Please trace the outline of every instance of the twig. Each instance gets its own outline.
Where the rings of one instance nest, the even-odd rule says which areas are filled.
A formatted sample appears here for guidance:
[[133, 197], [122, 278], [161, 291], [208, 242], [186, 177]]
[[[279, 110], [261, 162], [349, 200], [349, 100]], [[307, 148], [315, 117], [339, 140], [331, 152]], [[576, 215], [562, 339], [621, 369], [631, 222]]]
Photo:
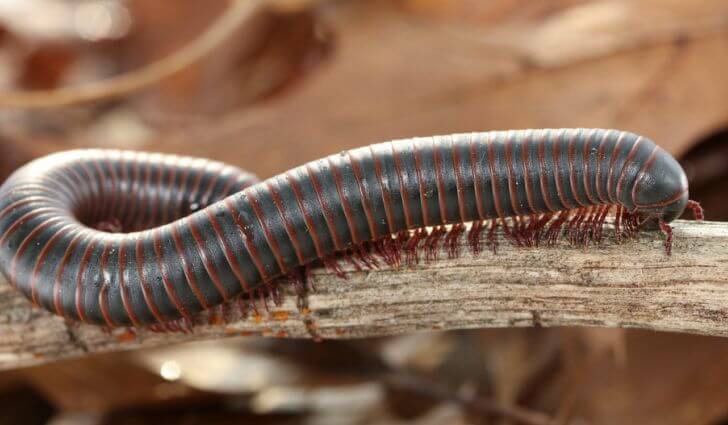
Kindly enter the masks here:
[[32, 308], [26, 298], [2, 283], [0, 288], [0, 370], [90, 353], [146, 347], [170, 343], [246, 335], [310, 338], [312, 334], [328, 338], [352, 338], [398, 334], [415, 331], [494, 327], [552, 326], [595, 326], [636, 328], [728, 336], [728, 223], [679, 221], [675, 224], [673, 256], [665, 255], [662, 236], [659, 232], [644, 232], [635, 240], [619, 243], [610, 237], [599, 247], [580, 248], [561, 243], [556, 247], [518, 248], [505, 241], [501, 234], [498, 254], [485, 252], [474, 258], [464, 246], [460, 258], [449, 259], [443, 250], [438, 261], [413, 267], [385, 268], [357, 272], [349, 270], [349, 279], [342, 280], [322, 269], [314, 270], [312, 278], [317, 291], [309, 296], [309, 310], [298, 311], [293, 288], [287, 288], [283, 303], [262, 314], [221, 324], [219, 315], [208, 316], [213, 325], [203, 324], [196, 326], [193, 334], [161, 334], [143, 330], [133, 333], [120, 328], [109, 334], [96, 327], [71, 325], [39, 308]]
[[0, 94], [0, 107], [31, 108], [56, 108], [117, 97], [144, 88], [172, 75], [195, 63], [217, 47], [247, 20], [262, 2], [261, 0], [231, 0], [230, 5], [217, 20], [213, 22], [207, 31], [173, 54], [136, 70], [103, 80], [78, 86], [47, 90], [7, 92]]
[[465, 396], [439, 382], [403, 372], [394, 372], [385, 378], [386, 383], [391, 387], [439, 400], [444, 400], [454, 402], [471, 411], [483, 415], [494, 415], [514, 421], [519, 424], [532, 425], [550, 425], [551, 419], [545, 414], [520, 407], [503, 405], [489, 399]]

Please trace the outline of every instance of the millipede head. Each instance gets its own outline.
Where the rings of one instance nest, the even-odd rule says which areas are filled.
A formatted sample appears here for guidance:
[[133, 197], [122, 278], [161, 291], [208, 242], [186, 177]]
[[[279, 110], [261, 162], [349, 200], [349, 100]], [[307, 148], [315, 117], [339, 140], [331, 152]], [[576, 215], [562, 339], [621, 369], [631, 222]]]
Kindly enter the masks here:
[[632, 198], [638, 215], [646, 217], [656, 218], [667, 223], [680, 217], [688, 205], [689, 199], [687, 178], [683, 169], [673, 157], [663, 150], [658, 148], [653, 157], [635, 183], [632, 194]]

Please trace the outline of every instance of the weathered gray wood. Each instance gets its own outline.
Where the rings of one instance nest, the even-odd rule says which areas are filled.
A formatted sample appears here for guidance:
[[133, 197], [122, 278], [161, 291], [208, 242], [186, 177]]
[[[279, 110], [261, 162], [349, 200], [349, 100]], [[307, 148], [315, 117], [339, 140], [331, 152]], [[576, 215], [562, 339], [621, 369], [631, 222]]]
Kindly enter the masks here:
[[[346, 281], [331, 275], [324, 270], [315, 270], [313, 278], [317, 291], [310, 296], [310, 317], [323, 338], [348, 338], [387, 335], [416, 331], [490, 327], [557, 326], [597, 326], [637, 328], [728, 336], [728, 223], [680, 221], [675, 225], [675, 243], [672, 257], [665, 256], [662, 237], [658, 232], [642, 233], [638, 239], [619, 244], [610, 237], [600, 247], [576, 248], [565, 243], [551, 248], [517, 248], [502, 240], [497, 253], [485, 252], [474, 258], [466, 249], [458, 259], [449, 259], [441, 252], [439, 261], [414, 267], [387, 268], [351, 273]], [[130, 332], [119, 328], [110, 334], [96, 327], [71, 325], [43, 310], [31, 307], [28, 301], [2, 281], [0, 294], [0, 370], [93, 353], [147, 347], [168, 343], [246, 335], [307, 337], [311, 335], [296, 307], [296, 298], [289, 289], [281, 307], [272, 307], [270, 312], [225, 324], [196, 326], [194, 334], [160, 334], [147, 331]]]

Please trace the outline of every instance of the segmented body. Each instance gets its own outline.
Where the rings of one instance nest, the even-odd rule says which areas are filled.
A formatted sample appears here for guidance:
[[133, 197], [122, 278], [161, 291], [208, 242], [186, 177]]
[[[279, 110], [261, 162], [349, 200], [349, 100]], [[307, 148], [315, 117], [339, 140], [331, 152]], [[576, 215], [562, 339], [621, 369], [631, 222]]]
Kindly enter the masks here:
[[[570, 129], [474, 133], [394, 141], [347, 151], [312, 162], [258, 183], [252, 175], [224, 164], [190, 158], [101, 150], [83, 150], [60, 153], [32, 162], [13, 174], [0, 190], [0, 266], [7, 279], [35, 303], [58, 314], [84, 322], [114, 326], [140, 326], [179, 319], [260, 288], [316, 260], [325, 260], [338, 252], [349, 252], [369, 266], [374, 260], [366, 253], [374, 251], [391, 264], [398, 261], [400, 250], [436, 245], [441, 236], [454, 248], [466, 222], [473, 222], [470, 237], [476, 250], [480, 230], [503, 225], [516, 242], [527, 245], [555, 238], [563, 227], [581, 230], [571, 236], [587, 239], [601, 238], [601, 224], [611, 208], [617, 206], [618, 223], [634, 228], [638, 217], [656, 217], [664, 226], [682, 212], [687, 201], [687, 182], [678, 164], [650, 140], [633, 134], [614, 130]], [[516, 217], [509, 228], [506, 217]]]

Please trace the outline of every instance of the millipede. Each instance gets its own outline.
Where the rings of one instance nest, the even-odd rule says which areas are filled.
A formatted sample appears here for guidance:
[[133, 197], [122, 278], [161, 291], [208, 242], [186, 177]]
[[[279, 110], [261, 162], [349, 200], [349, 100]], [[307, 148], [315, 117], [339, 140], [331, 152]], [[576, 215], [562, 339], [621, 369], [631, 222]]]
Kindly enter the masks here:
[[70, 320], [112, 327], [164, 327], [177, 330], [196, 313], [232, 302], [250, 302], [276, 294], [277, 281], [288, 276], [301, 276], [301, 269], [320, 262], [343, 276], [339, 263], [343, 258], [362, 268], [434, 260], [441, 246], [451, 256], [458, 256], [462, 238], [476, 255], [486, 243], [495, 252], [499, 227], [512, 243], [525, 247], [554, 244], [560, 237], [581, 245], [601, 243], [606, 216], [612, 216], [616, 238], [632, 237], [643, 227], [660, 229], [665, 236], [665, 250], [669, 256], [672, 244], [671, 222], [689, 208], [697, 220], [704, 218], [699, 203], [688, 199], [688, 181], [678, 161], [650, 140], [630, 132], [600, 129], [547, 129], [479, 132], [398, 140], [345, 151], [311, 162], [262, 181], [241, 169], [218, 162], [174, 155], [95, 149], [60, 152], [32, 161], [14, 172], [0, 188], [0, 267], [7, 280], [35, 304]]

